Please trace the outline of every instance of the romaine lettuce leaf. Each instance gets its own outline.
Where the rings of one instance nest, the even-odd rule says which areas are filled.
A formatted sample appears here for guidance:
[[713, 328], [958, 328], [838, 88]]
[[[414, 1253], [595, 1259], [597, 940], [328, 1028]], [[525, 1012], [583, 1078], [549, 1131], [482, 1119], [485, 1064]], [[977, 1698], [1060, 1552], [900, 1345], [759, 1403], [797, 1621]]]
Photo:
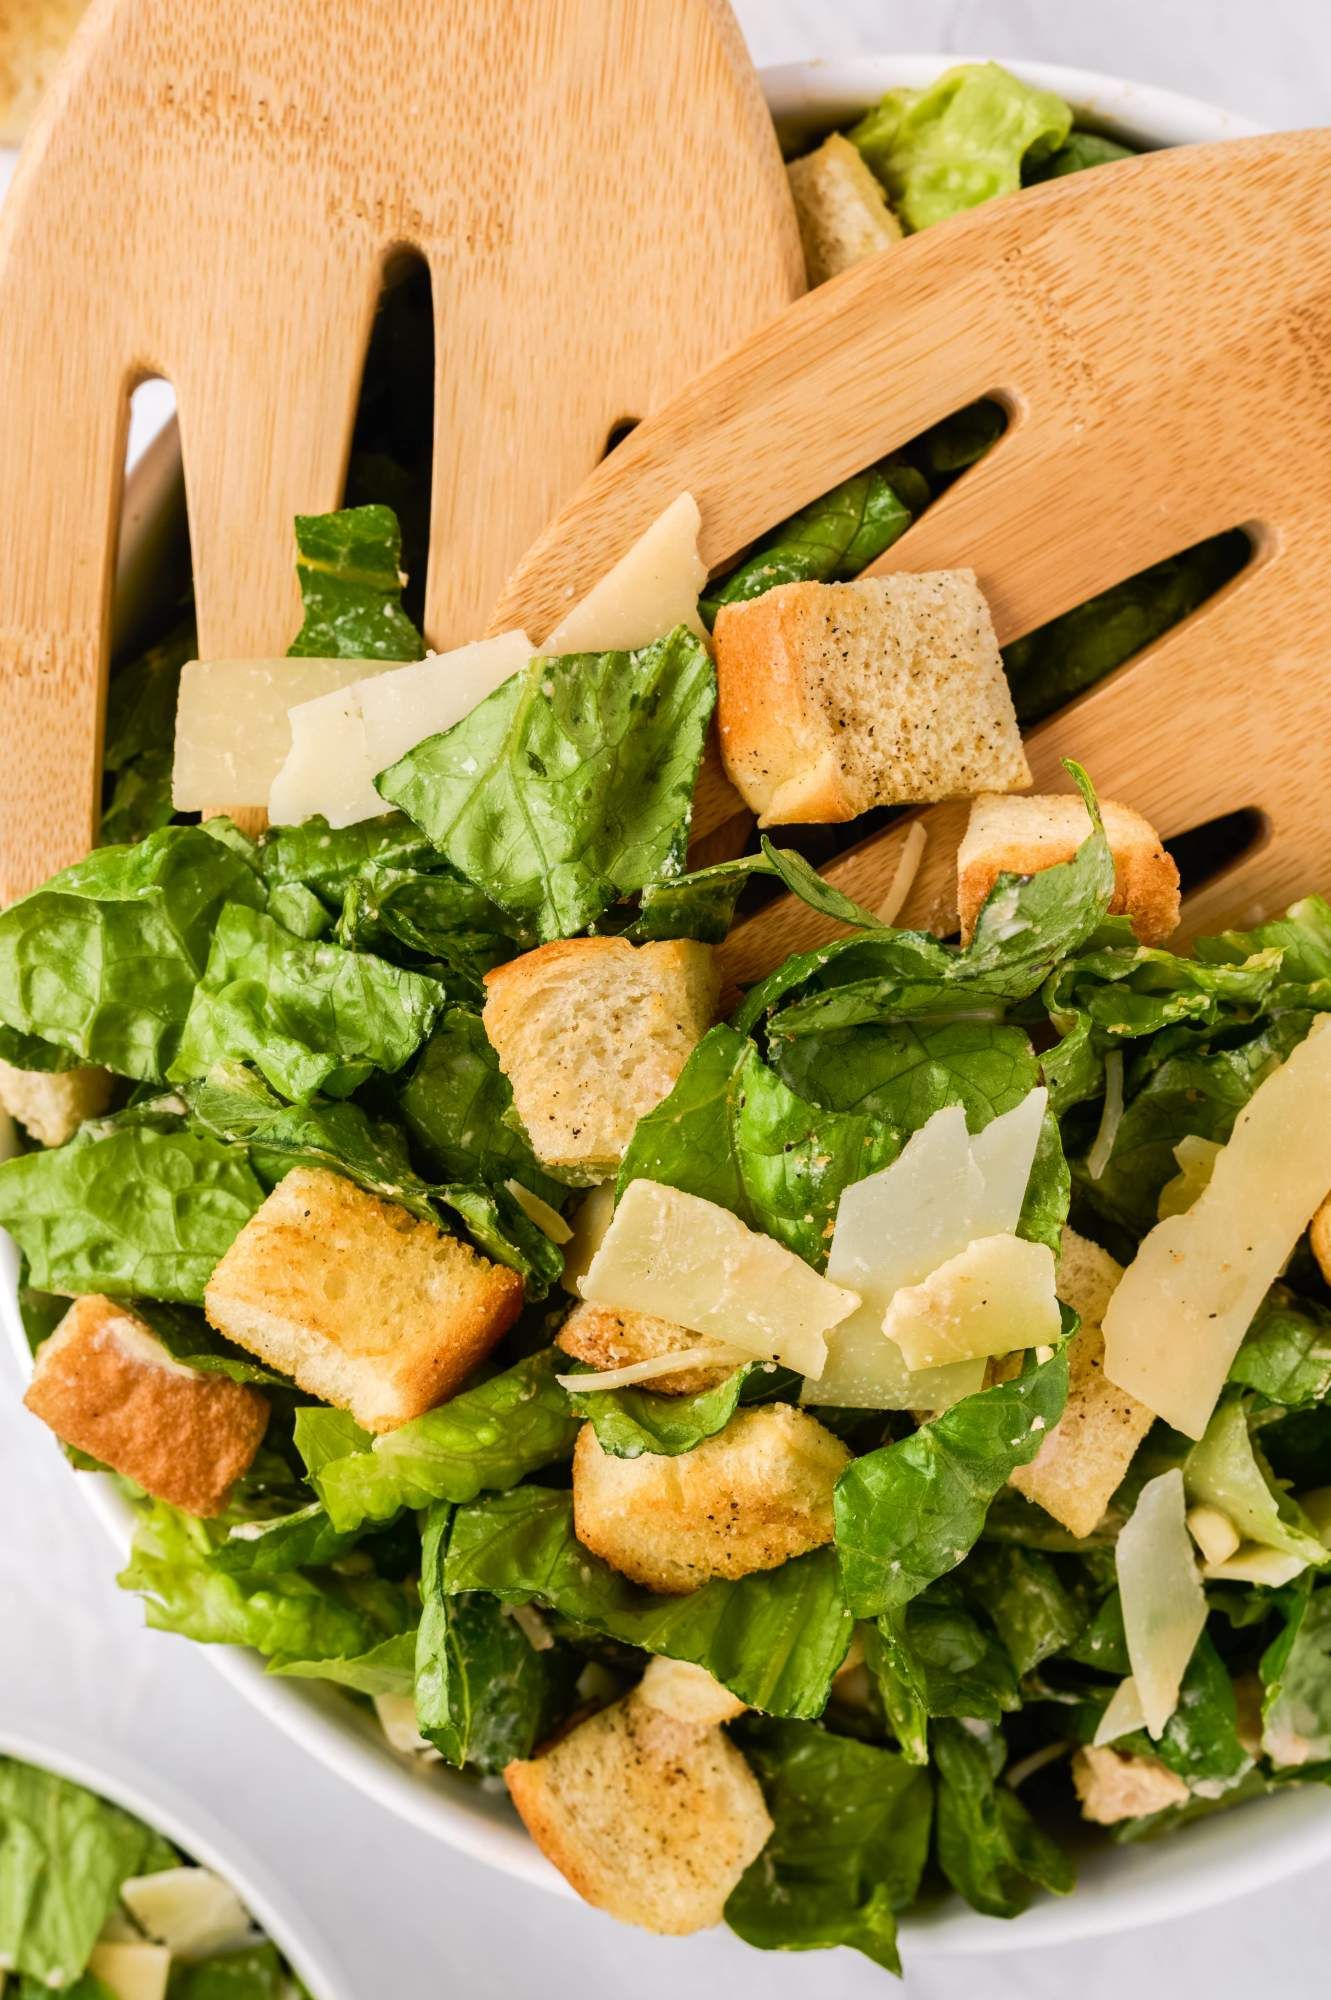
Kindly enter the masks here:
[[698, 606], [709, 630], [723, 605], [747, 602], [778, 586], [801, 581], [832, 583], [853, 580], [900, 537], [929, 502], [929, 488], [919, 472], [904, 461], [889, 458], [846, 480], [775, 528], [730, 572], [708, 586]]
[[737, 1407], [744, 1383], [757, 1363], [745, 1363], [713, 1387], [685, 1395], [657, 1394], [646, 1388], [592, 1391], [567, 1390], [569, 1403], [576, 1415], [591, 1422], [602, 1449], [613, 1456], [631, 1458], [647, 1453], [673, 1456], [689, 1451], [724, 1428]]
[[341, 912], [346, 894], [363, 872], [377, 868], [398, 868], [409, 871], [430, 869], [438, 865], [438, 855], [407, 816], [386, 810], [383, 816], [333, 830], [322, 816], [314, 816], [296, 825], [269, 827], [257, 842], [257, 861], [265, 882], [274, 887], [296, 883], [313, 891], [335, 917]]
[[448, 1595], [444, 1585], [444, 1566], [453, 1513], [450, 1503], [432, 1506], [423, 1533], [421, 1568], [422, 1615], [415, 1656], [415, 1692], [418, 1727], [450, 1763], [488, 1773], [500, 1772], [511, 1759], [528, 1757], [568, 1710], [582, 1663], [576, 1655], [558, 1644], [537, 1651], [506, 1607], [487, 1595]]
[[[275, 1945], [268, 1941], [203, 1960], [178, 1961], [173, 1967], [166, 2000], [298, 2000], [307, 1993], [286, 1968]], [[84, 2000], [82, 1995], [73, 1995], [69, 2000]]]
[[1099, 133], [1074, 127], [1065, 142], [1052, 153], [1023, 165], [1023, 184], [1037, 184], [1096, 166], [1134, 157], [1134, 150]]
[[277, 1091], [294, 1101], [307, 1101], [319, 1091], [344, 1098], [377, 1069], [390, 1073], [400, 1070], [428, 1034], [444, 1002], [443, 988], [434, 980], [365, 953], [346, 951], [325, 940], [298, 938], [262, 912], [232, 902], [221, 909], [204, 972], [195, 990], [180, 1045], [168, 1071], [171, 1079], [182, 1083], [204, 1075], [215, 1063], [231, 1060], [250, 1061]]
[[535, 658], [452, 728], [426, 740], [376, 780], [383, 797], [406, 810], [453, 866], [512, 914], [530, 921], [541, 940], [569, 936], [589, 926], [612, 903], [683, 866], [693, 791], [715, 695], [715, 674], [703, 643], [683, 627], [637, 651]]
[[0, 1164], [0, 1223], [14, 1235], [27, 1257], [35, 1287], [74, 1295], [93, 1292], [198, 1304], [215, 1266], [265, 1196], [243, 1153], [187, 1131], [160, 1133], [147, 1126], [127, 1126], [99, 1138], [89, 1133], [56, 1150], [31, 1152]]
[[347, 886], [337, 927], [337, 942], [350, 949], [376, 952], [396, 961], [415, 961], [444, 974], [452, 992], [465, 991], [479, 1003], [484, 998], [484, 973], [512, 957], [521, 944], [529, 941], [524, 926], [501, 910], [480, 889], [458, 877], [432, 854], [431, 872], [379, 862], [367, 863]]
[[511, 1487], [530, 1473], [569, 1456], [580, 1425], [554, 1375], [565, 1358], [552, 1347], [530, 1357], [362, 1447], [325, 1459], [322, 1433], [315, 1428], [317, 1461], [305, 1450], [311, 1427], [298, 1420], [297, 1443], [307, 1457], [310, 1480], [338, 1530], [352, 1530], [367, 1522], [389, 1520], [403, 1507], [419, 1509], [438, 1501], [468, 1502], [484, 1490]]
[[282, 1661], [321, 1662], [357, 1659], [415, 1625], [415, 1610], [406, 1587], [374, 1575], [342, 1576], [327, 1570], [308, 1575], [296, 1570], [228, 1575], [211, 1560], [227, 1531], [227, 1518], [205, 1523], [157, 1501], [140, 1504], [130, 1559], [117, 1582], [144, 1597], [147, 1623], [155, 1629], [175, 1632], [204, 1644], [240, 1644]]
[[752, 1227], [765, 1231], [819, 1269], [825, 1266], [837, 1204], [844, 1187], [894, 1159], [902, 1140], [894, 1127], [865, 1114], [826, 1111], [795, 1096], [761, 1058], [755, 1046], [729, 1026], [714, 1027], [694, 1049], [670, 1094], [638, 1123], [620, 1168], [619, 1187], [643, 1177], [680, 1188], [732, 1210]]
[[211, 1551], [210, 1566], [227, 1575], [259, 1575], [331, 1564], [359, 1542], [362, 1530], [336, 1531], [322, 1505], [315, 1500], [286, 1514], [234, 1523], [227, 1539]]
[[888, 1718], [910, 1762], [922, 1763], [925, 1720], [948, 1716], [997, 1719], [1022, 1705], [1013, 1661], [999, 1640], [973, 1616], [952, 1579], [943, 1579], [910, 1602], [882, 1614], [865, 1631], [866, 1658], [875, 1676]]
[[1018, 190], [1024, 167], [1048, 158], [1067, 141], [1073, 120], [1069, 107], [1053, 93], [1023, 82], [994, 62], [962, 64], [947, 71], [924, 91], [892, 90], [848, 134], [887, 190], [894, 208], [908, 232], [923, 229], [998, 195]]
[[969, 1596], [987, 1613], [1018, 1675], [1026, 1675], [1050, 1657], [1063, 1652], [1077, 1641], [1088, 1624], [1088, 1607], [1066, 1587], [1048, 1554], [1011, 1545], [983, 1544], [974, 1549], [963, 1574]]
[[1323, 1404], [1331, 1393], [1331, 1311], [1317, 1302], [1296, 1297], [1279, 1285], [1266, 1297], [1244, 1339], [1229, 1372], [1229, 1382], [1258, 1393], [1265, 1401], [1294, 1411]]
[[940, 1108], [957, 1103], [966, 1111], [968, 1127], [977, 1132], [994, 1117], [1014, 1108], [1041, 1082], [1041, 1069], [1024, 1028], [987, 1021], [947, 1019], [867, 1025], [825, 1034], [776, 1039], [771, 1052], [773, 1065], [784, 1082], [798, 1095], [834, 1111], [863, 1113], [889, 1121], [904, 1134], [917, 1130]]
[[425, 648], [420, 634], [402, 609], [401, 540], [397, 518], [389, 506], [367, 505], [321, 515], [296, 517], [297, 572], [304, 608], [304, 622], [289, 651], [292, 656], [412, 661], [424, 658]]
[[279, 1655], [269, 1661], [268, 1672], [280, 1677], [318, 1680], [370, 1697], [382, 1695], [410, 1695], [413, 1689], [417, 1638], [416, 1630], [409, 1626], [356, 1655], [303, 1659]]
[[[1141, 1729], [1115, 1740], [1114, 1747], [1122, 1752], [1157, 1758], [1193, 1786], [1227, 1789], [1238, 1783], [1251, 1767], [1254, 1759], [1245, 1751], [1239, 1737], [1237, 1705], [1231, 1675], [1209, 1634], [1203, 1631], [1184, 1674], [1177, 1705], [1158, 1741]], [[1104, 1703], [1095, 1706], [1091, 1720], [1098, 1722]]]
[[134, 847], [104, 847], [0, 913], [0, 1017], [13, 1028], [60, 1045], [85, 1062], [102, 1064], [128, 1077], [163, 1081], [177, 1049], [194, 988], [205, 963], [221, 909], [227, 902], [256, 908], [264, 902], [263, 884], [242, 852], [220, 835], [216, 820], [207, 827], [165, 827]]
[[398, 1099], [401, 1116], [428, 1167], [452, 1181], [505, 1181], [512, 1178], [557, 1207], [568, 1191], [539, 1166], [525, 1134], [512, 1120], [513, 1093], [479, 1015], [467, 1007], [450, 1006], [445, 1009]]
[[969, 1396], [921, 1426], [912, 1436], [854, 1460], [841, 1475], [835, 1491], [836, 1544], [845, 1596], [856, 1616], [875, 1617], [905, 1604], [964, 1560], [982, 1530], [989, 1504], [1017, 1466], [1028, 1463], [1061, 1415], [1067, 1392], [1068, 1367], [1065, 1347], [1019, 1377]]
[[977, 1911], [1006, 1919], [1020, 1914], [1027, 1906], [1033, 1885], [1063, 1895], [1075, 1886], [1072, 1860], [1038, 1827], [1012, 1789], [998, 1782], [1005, 1758], [1003, 1738], [993, 1724], [944, 1719], [935, 1724], [931, 1739], [939, 1777], [936, 1804], [938, 1861], [949, 1882]]
[[664, 1597], [632, 1583], [585, 1548], [574, 1535], [570, 1494], [536, 1487], [522, 1487], [458, 1508], [445, 1561], [444, 1589], [450, 1594], [482, 1590], [511, 1603], [538, 1602], [577, 1624], [652, 1653], [698, 1663], [749, 1704], [769, 1715], [811, 1718], [820, 1714], [849, 1643], [853, 1623], [840, 1593], [832, 1551], [824, 1549], [733, 1581], [716, 1579], [685, 1595]]
[[747, 1942], [764, 1949], [801, 1950], [848, 1945], [889, 1971], [900, 1972], [895, 1916], [915, 1902], [928, 1853], [933, 1792], [927, 1775], [884, 1748], [830, 1734], [814, 1723], [763, 1719], [744, 1725], [742, 1748], [760, 1781], [775, 1826], [771, 1839], [728, 1898], [725, 1921]]
[[1298, 1504], [1276, 1484], [1249, 1427], [1250, 1400], [1231, 1391], [1219, 1402], [1202, 1438], [1192, 1447], [1182, 1468], [1189, 1504], [1207, 1504], [1220, 1510], [1232, 1521], [1245, 1542], [1252, 1541], [1318, 1567], [1331, 1561], [1331, 1554]]
[[1298, 1586], [1284, 1594], [1286, 1616], [1283, 1628], [1264, 1653], [1259, 1666], [1264, 1689], [1263, 1712], [1263, 1748], [1277, 1765], [1296, 1765], [1331, 1758], [1331, 1588], [1309, 1590]]
[[121, 1883], [129, 1877], [175, 1865], [179, 1857], [160, 1836], [132, 1816], [71, 1781], [8, 1757], [0, 1758], [0, 1963], [42, 1989], [71, 1987], [81, 1974], [105, 1921], [115, 1907]]

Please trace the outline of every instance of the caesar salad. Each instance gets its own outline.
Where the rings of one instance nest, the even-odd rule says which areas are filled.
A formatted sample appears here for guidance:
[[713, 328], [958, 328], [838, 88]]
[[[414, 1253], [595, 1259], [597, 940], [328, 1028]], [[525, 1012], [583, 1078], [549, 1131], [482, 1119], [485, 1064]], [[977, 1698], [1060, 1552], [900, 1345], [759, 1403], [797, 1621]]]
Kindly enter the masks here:
[[[974, 405], [801, 512], [716, 578], [697, 559], [697, 507], [683, 494], [538, 650], [520, 631], [433, 656], [417, 625], [429, 427], [384, 393], [362, 411], [345, 510], [296, 523], [304, 621], [285, 661], [198, 661], [189, 616], [111, 679], [102, 846], [0, 915], [0, 1085], [30, 1144], [0, 1170], [0, 1221], [19, 1243], [34, 1375], [25, 1400], [81, 1469], [119, 1478], [138, 1521], [123, 1582], [157, 1628], [261, 1653], [271, 1673], [332, 1683], [375, 1711], [397, 1751], [506, 1789], [537, 1845], [591, 1903], [662, 1934], [723, 1922], [763, 1949], [851, 1945], [895, 1972], [900, 1915], [947, 1888], [997, 1919], [1073, 1887], [1079, 1824], [1134, 1842], [1331, 1770], [1331, 1204], [1331, 907], [1312, 894], [1282, 917], [1173, 952], [1180, 872], [1148, 820], [1070, 764], [1065, 790], [1033, 796], [1020, 732], [1133, 654], [1238, 571], [1247, 547], [1230, 535], [1164, 562], [1000, 653], [973, 573], [861, 574], [1002, 431], [997, 405]], [[814, 280], [985, 198], [1120, 156], [1052, 94], [975, 64], [877, 108], [791, 165]], [[955, 938], [899, 925], [924, 836], [911, 830], [888, 901], [864, 909], [818, 871], [818, 830], [946, 797], [971, 802], [954, 874]], [[736, 990], [726, 943], [769, 894], [798, 897], [835, 933]], [[759, 827], [740, 853], [689, 855], [694, 788], [714, 754]], [[408, 284], [384, 306], [400, 349], [421, 306]], [[258, 836], [202, 807], [268, 808]]]

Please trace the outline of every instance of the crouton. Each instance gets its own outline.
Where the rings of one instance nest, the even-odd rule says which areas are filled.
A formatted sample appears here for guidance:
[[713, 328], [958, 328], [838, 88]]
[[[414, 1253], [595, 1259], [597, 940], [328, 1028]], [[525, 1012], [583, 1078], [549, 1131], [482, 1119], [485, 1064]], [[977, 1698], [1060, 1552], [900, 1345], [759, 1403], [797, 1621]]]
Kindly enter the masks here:
[[221, 1333], [293, 1379], [308, 1393], [349, 1411], [363, 1427], [380, 1433], [394, 1428], [448, 1398], [509, 1328], [522, 1306], [522, 1279], [393, 1203], [378, 1199], [337, 1174], [300, 1168], [288, 1174], [244, 1227], [212, 1274], [205, 1292], [206, 1316]]
[[621, 938], [586, 938], [546, 944], [488, 972], [483, 1021], [538, 1159], [548, 1166], [603, 1176], [615, 1172], [638, 1120], [668, 1095], [694, 1045], [713, 1023], [720, 979], [710, 947], [687, 939], [634, 946]]
[[[699, 1346], [702, 1336], [669, 1320], [642, 1313], [616, 1310], [587, 1300], [576, 1307], [563, 1324], [555, 1342], [563, 1352], [596, 1369], [607, 1370]], [[684, 1369], [649, 1381], [642, 1385], [654, 1393], [689, 1396], [715, 1386], [733, 1371], [725, 1365]]]
[[1057, 1296], [1079, 1314], [1082, 1323], [1069, 1346], [1069, 1389], [1063, 1415], [1030, 1463], [1013, 1471], [1010, 1483], [1077, 1537], [1085, 1537], [1094, 1531], [1152, 1422], [1152, 1413], [1132, 1395], [1108, 1381], [1103, 1371], [1104, 1343], [1100, 1323], [1123, 1270], [1106, 1252], [1066, 1227], [1063, 1232], [1056, 1282]]
[[1191, 1793], [1185, 1781], [1157, 1759], [1121, 1752], [1110, 1746], [1078, 1748], [1071, 1762], [1072, 1778], [1084, 1819], [1103, 1825], [1151, 1814], [1187, 1801]]
[[665, 1594], [686, 1593], [713, 1577], [735, 1578], [770, 1567], [830, 1542], [833, 1534], [832, 1488], [851, 1455], [842, 1442], [804, 1411], [776, 1403], [742, 1410], [717, 1434], [677, 1457], [646, 1453], [634, 1459], [615, 1457], [602, 1450], [590, 1423], [581, 1430], [573, 1457], [574, 1531], [585, 1546], [640, 1585]]
[[[1004, 797], [985, 794], [974, 801], [957, 857], [957, 888], [963, 943], [971, 938], [979, 911], [1000, 873], [1030, 875], [1071, 859], [1092, 828], [1085, 804], [1077, 794]], [[1115, 887], [1109, 913], [1127, 915], [1141, 944], [1160, 945], [1177, 926], [1180, 916], [1179, 870], [1147, 820], [1131, 808], [1106, 800], [1101, 803], [1102, 819], [1115, 864]]]
[[220, 1375], [204, 1373], [175, 1361], [147, 1324], [123, 1304], [98, 1294], [77, 1298], [39, 1350], [24, 1404], [64, 1441], [131, 1480], [151, 1494], [196, 1516], [213, 1516], [224, 1510], [234, 1481], [249, 1468], [264, 1434], [269, 1414], [267, 1400], [255, 1390]]
[[621, 1920], [667, 1936], [689, 1934], [720, 1922], [727, 1897], [770, 1837], [772, 1825], [759, 1784], [744, 1758], [718, 1725], [741, 1707], [704, 1674], [715, 1693], [692, 1715], [682, 1713], [678, 1690], [701, 1671], [656, 1660], [637, 1689], [581, 1723], [530, 1760], [510, 1762], [504, 1774], [511, 1796], [534, 1841], [583, 1898]]
[[722, 1685], [704, 1668], [699, 1665], [662, 1656], [650, 1660], [638, 1689], [638, 1696], [652, 1707], [680, 1722], [696, 1728], [705, 1728], [735, 1719], [746, 1711], [747, 1704]]
[[789, 164], [788, 175], [802, 242], [809, 285], [813, 288], [902, 237], [902, 227], [888, 205], [885, 189], [866, 164], [858, 149], [841, 134], [833, 134], [819, 148]]
[[1331, 1285], [1331, 1194], [1322, 1203], [1313, 1217], [1309, 1229], [1310, 1245], [1323, 1277]]
[[0, 11], [0, 145], [17, 146], [21, 141], [39, 101], [87, 5], [89, 0], [6, 0]]
[[112, 1081], [109, 1071], [98, 1067], [79, 1067], [53, 1072], [26, 1071], [0, 1060], [0, 1109], [7, 1111], [36, 1141], [50, 1148], [65, 1143], [86, 1119], [101, 1114], [109, 1103]]
[[872, 807], [1015, 790], [1031, 781], [988, 607], [969, 569], [920, 575], [893, 575], [828, 585], [804, 582], [780, 586], [746, 603], [723, 607], [715, 624], [720, 740], [725, 769], [763, 825], [849, 821]]

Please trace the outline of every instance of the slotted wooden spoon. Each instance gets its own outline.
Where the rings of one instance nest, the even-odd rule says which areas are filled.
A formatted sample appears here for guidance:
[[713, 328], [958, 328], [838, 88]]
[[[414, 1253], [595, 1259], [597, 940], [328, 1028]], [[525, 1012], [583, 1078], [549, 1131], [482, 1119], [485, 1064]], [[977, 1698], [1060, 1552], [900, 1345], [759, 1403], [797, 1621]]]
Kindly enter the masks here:
[[[996, 396], [1011, 413], [1006, 434], [873, 568], [975, 568], [1005, 644], [1122, 579], [1217, 532], [1243, 526], [1254, 542], [1250, 565], [1193, 616], [1027, 737], [1036, 789], [1068, 789], [1060, 759], [1075, 754], [1105, 795], [1137, 806], [1168, 839], [1238, 809], [1257, 808], [1263, 832], [1246, 853], [1189, 899], [1185, 934], [1258, 918], [1331, 881], [1331, 230], [1326, 211], [1331, 133], [1309, 132], [1165, 152], [1077, 176], [983, 208], [881, 253], [786, 310], [637, 430], [594, 475], [523, 560], [492, 617], [541, 635], [673, 495], [688, 488], [701, 505], [704, 558], [714, 571], [791, 512], [978, 396]], [[745, 982], [838, 928], [786, 897], [736, 929], [727, 948], [728, 972]], [[922, 814], [930, 842], [905, 917], [949, 928], [955, 921], [954, 855], [968, 808], [954, 803]], [[887, 894], [906, 834], [904, 821], [846, 851], [825, 873], [870, 908]], [[694, 831], [706, 843], [739, 804], [716, 768], [700, 784]]]
[[142, 378], [164, 374], [178, 392], [202, 654], [215, 657], [282, 654], [298, 625], [291, 517], [338, 505], [368, 335], [388, 256], [407, 245], [429, 260], [436, 330], [433, 508], [425, 631], [436, 648], [473, 637], [518, 555], [600, 458], [612, 427], [640, 417], [804, 289], [803, 264], [786, 178], [756, 78], [725, 0], [335, 0], [298, 14], [269, 0], [95, 0], [24, 155], [0, 222], [0, 901], [87, 851], [95, 826], [110, 580], [130, 389]]

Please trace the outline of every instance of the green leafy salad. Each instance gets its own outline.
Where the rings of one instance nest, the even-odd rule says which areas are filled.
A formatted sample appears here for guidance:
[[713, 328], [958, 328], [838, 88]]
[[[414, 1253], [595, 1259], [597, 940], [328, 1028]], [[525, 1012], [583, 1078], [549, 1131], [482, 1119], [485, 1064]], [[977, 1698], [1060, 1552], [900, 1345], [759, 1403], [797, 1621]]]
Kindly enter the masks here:
[[0, 1972], [12, 1976], [6, 1991], [26, 2000], [58, 1990], [76, 2000], [258, 2000], [310, 2000], [307, 1991], [271, 1941], [263, 1937], [232, 1888], [129, 1813], [66, 1778], [7, 1756], [0, 1764]]
[[[1331, 1225], [1326, 1228], [1331, 907], [1311, 895], [1279, 919], [1175, 952], [1140, 939], [1116, 874], [1115, 819], [1074, 766], [1076, 834], [1041, 867], [999, 865], [961, 944], [853, 904], [784, 839], [690, 870], [691, 808], [718, 687], [698, 620], [636, 648], [531, 659], [458, 721], [374, 774], [382, 812], [338, 828], [317, 817], [260, 834], [171, 813], [171, 730], [186, 628], [116, 673], [108, 713], [106, 844], [0, 914], [0, 1050], [32, 1142], [0, 1168], [0, 1220], [22, 1251], [21, 1307], [37, 1362], [29, 1400], [81, 1467], [117, 1475], [138, 1520], [122, 1581], [154, 1627], [259, 1653], [272, 1674], [330, 1682], [378, 1714], [395, 1749], [482, 1783], [502, 1774], [532, 1837], [592, 1902], [662, 1933], [724, 1921], [762, 1949], [849, 1945], [896, 1972], [901, 1914], [949, 1892], [998, 1919], [1069, 1889], [1088, 1839], [1144, 1840], [1245, 1800], [1331, 1776]], [[907, 231], [1026, 184], [1121, 156], [1053, 97], [984, 64], [890, 96], [848, 134]], [[349, 509], [297, 524], [305, 658], [412, 661], [426, 653], [398, 567], [421, 549], [419, 434], [383, 396], [362, 415]], [[970, 409], [806, 509], [704, 590], [701, 625], [781, 584], [846, 585], [999, 433], [999, 411]], [[1243, 560], [1228, 537], [1162, 564], [1008, 650], [1007, 676], [1021, 721], [1060, 706], [1196, 605]], [[89, 1955], [128, 1877], [176, 1863], [157, 1840], [84, 1795], [11, 1765], [0, 1777], [0, 1850], [28, 1853], [23, 1789], [49, 1785], [97, 1831], [74, 1922], [45, 1889], [0, 1944], [24, 1978], [104, 1993]], [[793, 895], [840, 929], [742, 992], [725, 985], [726, 939], [756, 896]], [[172, 1970], [170, 1994], [209, 1995], [205, 1964]], [[411, 296], [390, 307], [410, 353]]]

